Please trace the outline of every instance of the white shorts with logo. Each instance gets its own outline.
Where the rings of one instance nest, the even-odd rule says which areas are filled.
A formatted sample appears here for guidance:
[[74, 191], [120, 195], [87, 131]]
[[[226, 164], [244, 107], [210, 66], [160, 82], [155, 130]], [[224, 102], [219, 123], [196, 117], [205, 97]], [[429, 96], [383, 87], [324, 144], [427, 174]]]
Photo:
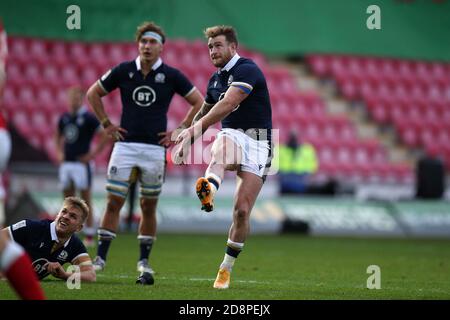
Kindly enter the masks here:
[[5, 195], [4, 187], [3, 186], [2, 177], [1, 173], [6, 169], [10, 156], [11, 152], [11, 141], [10, 136], [7, 130], [0, 128], [0, 199], [3, 199]]
[[140, 197], [155, 198], [160, 194], [165, 174], [165, 147], [150, 144], [140, 143], [116, 142], [113, 149], [108, 167], [108, 179], [106, 188], [108, 192], [121, 197], [126, 197], [128, 192], [129, 186], [135, 179], [139, 179], [140, 185]]
[[76, 190], [86, 190], [91, 187], [92, 177], [92, 164], [88, 164], [80, 162], [73, 162], [67, 161], [62, 163], [59, 169], [59, 178], [61, 189], [65, 190], [69, 188], [73, 185]]
[[216, 141], [223, 136], [231, 139], [237, 145], [241, 148], [242, 152], [240, 170], [252, 173], [260, 177], [264, 178], [265, 174], [266, 174], [269, 160], [269, 154], [270, 148], [268, 140], [256, 140], [245, 134], [243, 131], [235, 129], [225, 128], [218, 133], [216, 137]]

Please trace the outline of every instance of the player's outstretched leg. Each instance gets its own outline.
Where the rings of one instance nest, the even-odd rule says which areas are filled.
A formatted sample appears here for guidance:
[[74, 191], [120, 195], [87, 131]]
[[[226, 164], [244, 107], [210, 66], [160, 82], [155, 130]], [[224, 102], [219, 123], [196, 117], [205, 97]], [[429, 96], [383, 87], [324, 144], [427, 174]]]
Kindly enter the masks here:
[[218, 189], [225, 175], [225, 170], [236, 170], [241, 162], [241, 149], [235, 144], [233, 140], [224, 136], [218, 136], [214, 142], [211, 151], [211, 161], [205, 173], [205, 176], [198, 179], [196, 183], [196, 193], [202, 205], [202, 210], [209, 212], [214, 209], [214, 196]]
[[202, 205], [201, 209], [207, 212], [213, 211], [214, 207], [214, 196], [219, 188], [221, 181], [220, 177], [214, 174], [206, 172], [206, 177], [201, 177], [197, 179], [196, 186], [196, 192], [199, 199]]

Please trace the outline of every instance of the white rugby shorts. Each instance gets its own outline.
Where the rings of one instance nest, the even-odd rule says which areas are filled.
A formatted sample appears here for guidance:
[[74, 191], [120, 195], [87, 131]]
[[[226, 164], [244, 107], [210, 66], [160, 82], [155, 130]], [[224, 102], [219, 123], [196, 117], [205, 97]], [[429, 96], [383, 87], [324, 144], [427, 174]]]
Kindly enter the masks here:
[[228, 128], [224, 128], [216, 135], [216, 139], [214, 143], [219, 140], [220, 137], [226, 137], [231, 139], [238, 146], [239, 146], [242, 152], [240, 170], [252, 173], [260, 177], [264, 178], [269, 158], [269, 152], [270, 148], [268, 140], [256, 140], [247, 135], [241, 130]]
[[80, 162], [73, 162], [67, 161], [62, 163], [59, 169], [59, 175], [60, 187], [64, 190], [68, 189], [71, 185], [73, 183], [75, 190], [86, 190], [91, 187], [92, 177], [92, 164], [88, 164]]
[[116, 142], [112, 152], [108, 167], [108, 180], [106, 188], [109, 193], [123, 197], [127, 196], [129, 186], [132, 181], [136, 168], [138, 171], [138, 177], [140, 184], [140, 197], [155, 198], [160, 194], [165, 174], [165, 147], [150, 144], [140, 143]]

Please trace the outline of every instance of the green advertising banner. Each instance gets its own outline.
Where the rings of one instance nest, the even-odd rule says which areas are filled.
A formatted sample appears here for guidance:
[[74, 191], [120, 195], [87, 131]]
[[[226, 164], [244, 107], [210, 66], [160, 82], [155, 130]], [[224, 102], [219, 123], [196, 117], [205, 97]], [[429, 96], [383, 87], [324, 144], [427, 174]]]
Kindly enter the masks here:
[[212, 25], [223, 24], [233, 25], [238, 31], [240, 42], [247, 47], [272, 55], [295, 55], [313, 53], [334, 53], [385, 56], [405, 58], [450, 61], [450, 20], [448, 16], [450, 9], [450, 1], [431, 1], [426, 0], [408, 1], [382, 0], [378, 1], [360, 0], [337, 1], [333, 0], [280, 0], [275, 2], [268, 0], [253, 0], [245, 1], [231, 0], [222, 2], [203, 0], [184, 1], [180, 0], [154, 0], [150, 1], [132, 0], [125, 1], [117, 0], [102, 1], [98, 0], [27, 0], [23, 1], [9, 0], [1, 0], [0, 5], [0, 15], [9, 34], [14, 35], [72, 40], [93, 41], [132, 41], [136, 26], [145, 20], [152, 20], [163, 26], [169, 38], [203, 39], [202, 30]]

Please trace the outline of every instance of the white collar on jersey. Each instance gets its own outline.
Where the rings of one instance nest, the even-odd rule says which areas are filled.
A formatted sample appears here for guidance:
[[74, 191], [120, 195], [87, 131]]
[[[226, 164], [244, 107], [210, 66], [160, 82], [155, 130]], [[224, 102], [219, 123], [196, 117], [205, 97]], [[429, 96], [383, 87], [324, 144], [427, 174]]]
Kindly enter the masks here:
[[87, 107], [83, 105], [82, 105], [76, 113], [77, 116], [81, 115], [88, 111]]
[[[59, 240], [56, 233], [56, 223], [54, 220], [50, 225], [50, 231], [52, 240], [58, 242], [59, 244]], [[71, 237], [64, 243], [64, 247], [66, 247], [68, 244], [71, 238]]]
[[[162, 59], [160, 58], [158, 58], [156, 62], [153, 64], [152, 69], [153, 70], [155, 70], [160, 67], [162, 63]], [[141, 63], [139, 55], [135, 60], [137, 71], [141, 70]]]
[[235, 53], [235, 54], [230, 60], [220, 71], [224, 71], [224, 70], [228, 72], [237, 62], [240, 58], [239, 54], [237, 53]]

